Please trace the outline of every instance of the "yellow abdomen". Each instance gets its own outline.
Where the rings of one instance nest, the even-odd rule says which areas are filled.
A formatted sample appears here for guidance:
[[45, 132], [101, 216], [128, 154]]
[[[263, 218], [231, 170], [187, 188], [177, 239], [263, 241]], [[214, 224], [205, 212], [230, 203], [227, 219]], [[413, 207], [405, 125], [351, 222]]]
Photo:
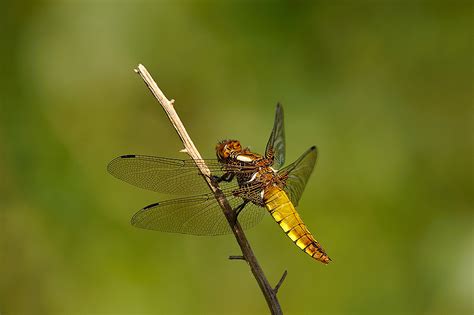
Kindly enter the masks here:
[[265, 189], [264, 196], [266, 207], [275, 220], [292, 241], [301, 249], [313, 258], [326, 264], [331, 260], [327, 255], [324, 250], [309, 231], [297, 212], [295, 208], [285, 192], [277, 187], [273, 186]]

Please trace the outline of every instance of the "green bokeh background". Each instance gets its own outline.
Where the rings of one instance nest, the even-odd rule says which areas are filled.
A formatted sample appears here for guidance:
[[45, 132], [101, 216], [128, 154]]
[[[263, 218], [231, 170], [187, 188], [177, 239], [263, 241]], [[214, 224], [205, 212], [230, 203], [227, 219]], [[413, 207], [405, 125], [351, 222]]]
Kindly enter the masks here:
[[290, 272], [278, 296], [286, 314], [472, 314], [474, 247], [473, 218], [473, 2], [349, 1], [324, 2], [90, 1], [21, 1], [1, 4], [0, 223], [0, 314], [265, 314], [268, 308], [246, 264], [225, 258], [240, 253], [233, 237], [197, 237], [139, 230], [128, 224], [133, 212], [148, 204], [171, 197], [128, 186], [107, 174], [106, 165], [114, 156], [130, 153], [182, 157], [180, 141], [163, 113], [133, 69], [139, 63], [145, 64], [169, 98], [176, 98], [176, 108], [202, 154], [212, 158], [216, 140], [234, 138], [262, 153], [272, 126], [275, 102], [281, 101], [286, 109], [287, 161], [292, 161], [314, 143], [319, 147], [320, 159], [299, 206], [300, 214], [334, 260], [328, 267], [314, 261], [294, 247], [269, 216], [247, 235], [270, 281], [276, 283], [285, 268]]

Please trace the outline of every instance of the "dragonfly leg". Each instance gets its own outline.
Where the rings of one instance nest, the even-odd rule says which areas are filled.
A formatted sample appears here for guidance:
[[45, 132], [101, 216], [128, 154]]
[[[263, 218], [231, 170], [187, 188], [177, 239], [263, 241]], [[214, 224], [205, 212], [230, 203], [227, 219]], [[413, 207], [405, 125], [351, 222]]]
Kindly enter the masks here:
[[235, 212], [236, 216], [236, 219], [240, 213], [244, 208], [249, 201], [250, 200], [244, 200], [242, 204], [241, 204], [232, 210]]
[[235, 175], [235, 173], [227, 172], [221, 176], [217, 176], [215, 175], [211, 176], [212, 181], [213, 181], [218, 184], [219, 183], [223, 181], [228, 182], [232, 181]]

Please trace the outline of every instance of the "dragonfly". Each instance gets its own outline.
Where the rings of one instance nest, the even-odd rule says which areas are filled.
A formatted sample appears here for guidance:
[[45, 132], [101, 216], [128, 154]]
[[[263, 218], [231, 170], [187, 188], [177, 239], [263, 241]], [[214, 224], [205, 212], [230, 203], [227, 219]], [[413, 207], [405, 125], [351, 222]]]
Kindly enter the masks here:
[[213, 183], [218, 185], [236, 214], [238, 221], [244, 230], [256, 226], [268, 212], [294, 244], [317, 261], [328, 264], [331, 260], [323, 248], [306, 226], [296, 209], [317, 160], [318, 152], [316, 146], [309, 147], [297, 160], [285, 167], [285, 138], [283, 106], [277, 103], [274, 124], [263, 155], [253, 152], [248, 148], [243, 148], [239, 140], [222, 140], [216, 146], [216, 159], [193, 160], [130, 154], [117, 157], [108, 164], [108, 172], [115, 177], [137, 187], [161, 193], [182, 196], [177, 198], [151, 204], [143, 208], [134, 214], [131, 220], [132, 225], [139, 228], [168, 232], [196, 235], [222, 235], [232, 233], [232, 229], [215, 197], [199, 169], [200, 164], [205, 164], [211, 173]]

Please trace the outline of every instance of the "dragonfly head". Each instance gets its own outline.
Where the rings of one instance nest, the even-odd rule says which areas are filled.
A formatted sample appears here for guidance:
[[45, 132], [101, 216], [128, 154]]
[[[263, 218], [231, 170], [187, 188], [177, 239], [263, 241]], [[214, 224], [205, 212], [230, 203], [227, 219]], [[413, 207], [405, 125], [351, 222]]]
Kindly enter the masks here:
[[240, 142], [237, 140], [224, 140], [219, 142], [216, 146], [216, 154], [219, 161], [224, 161], [228, 159], [231, 155], [235, 155], [236, 153], [240, 153], [242, 152], [242, 148]]

